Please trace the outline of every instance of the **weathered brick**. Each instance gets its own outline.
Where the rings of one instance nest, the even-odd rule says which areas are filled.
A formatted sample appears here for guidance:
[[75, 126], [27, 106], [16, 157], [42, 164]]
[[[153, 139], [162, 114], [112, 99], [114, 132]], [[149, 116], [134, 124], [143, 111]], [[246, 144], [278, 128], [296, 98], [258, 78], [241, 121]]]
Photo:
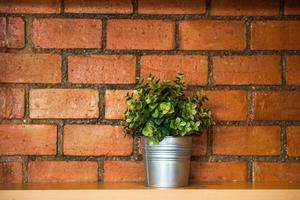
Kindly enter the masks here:
[[10, 162], [6, 163], [0, 163], [0, 182], [1, 184], [12, 183], [22, 183], [22, 163], [20, 162]]
[[105, 161], [104, 166], [104, 182], [140, 182], [144, 181], [144, 166], [142, 161]]
[[253, 96], [254, 108], [254, 119], [257, 120], [299, 120], [300, 118], [300, 100], [299, 102], [300, 96], [300, 92], [292, 91], [272, 92], [274, 91], [265, 91], [263, 92], [254, 92]]
[[123, 117], [123, 115], [127, 107], [126, 99], [126, 95], [127, 93], [131, 93], [134, 91], [132, 90], [107, 90], [105, 96], [105, 118], [108, 119], [122, 119]]
[[279, 15], [279, 1], [269, 0], [251, 0], [253, 1], [245, 0], [212, 0], [211, 5], [211, 15], [226, 16], [274, 16]]
[[70, 82], [81, 83], [89, 83], [112, 84], [124, 84], [135, 83], [136, 79], [135, 58], [133, 55], [94, 55], [90, 56], [73, 56], [69, 57], [68, 68], [68, 77]]
[[102, 25], [101, 20], [95, 19], [37, 19], [33, 21], [33, 42], [36, 48], [101, 48], [101, 43]]
[[169, 50], [174, 48], [175, 44], [175, 38], [174, 34], [175, 30], [175, 22], [168, 20], [137, 20], [121, 19], [116, 20], [108, 20], [107, 25], [107, 49], [125, 49], [158, 50]]
[[300, 21], [253, 21], [251, 27], [251, 49], [260, 50], [300, 50], [300, 39], [299, 35], [300, 29]]
[[99, 102], [99, 96], [97, 90], [91, 89], [34, 89], [30, 91], [30, 117], [33, 118], [97, 118], [99, 115], [99, 110], [98, 106]]
[[245, 49], [246, 45], [245, 32], [245, 26], [244, 22], [240, 21], [236, 21], [206, 20], [186, 20], [180, 22], [179, 26], [180, 42], [180, 49], [185, 50], [241, 50]]
[[214, 120], [224, 120], [233, 121], [246, 120], [247, 114], [247, 93], [243, 91], [233, 90], [232, 91], [228, 90], [223, 90], [225, 91], [205, 91], [209, 99], [209, 101], [205, 103], [206, 107], [210, 108], [212, 112]]
[[[23, 48], [25, 45], [25, 27], [23, 19], [19, 17], [0, 17], [0, 47], [13, 48]], [[1, 0], [0, 1], [0, 11], [1, 9]]]
[[39, 54], [25, 53], [27, 54], [21, 53], [0, 53], [0, 82], [7, 83], [57, 83], [61, 81], [61, 57], [56, 54]]
[[291, 126], [287, 128], [287, 145], [288, 149], [287, 149], [289, 157], [290, 156], [300, 156], [300, 126]]
[[54, 125], [24, 125], [4, 124], [0, 124], [0, 155], [56, 155], [56, 147], [57, 127]]
[[299, 182], [300, 180], [300, 164], [298, 163], [282, 163], [262, 162], [254, 162], [253, 167], [253, 178], [254, 182]]
[[245, 162], [193, 162], [191, 164], [191, 171], [190, 180], [192, 181], [213, 182], [228, 181], [226, 182], [235, 181], [246, 181], [247, 179], [247, 163]]
[[186, 83], [190, 85], [207, 85], [208, 64], [207, 56], [195, 55], [149, 55], [147, 56], [142, 56], [140, 61], [141, 65], [141, 75], [146, 78], [150, 73], [156, 76], [162, 80], [175, 80], [176, 74], [179, 72], [185, 73]]
[[44, 0], [40, 1], [34, 0], [8, 0], [10, 1], [4, 0], [0, 0], [0, 13], [59, 13], [60, 11], [60, 0]]
[[101, 125], [66, 125], [64, 128], [64, 155], [77, 155], [96, 156], [100, 155], [111, 156], [129, 156], [132, 152], [132, 145], [133, 141], [132, 137], [124, 137], [123, 129], [121, 126]]
[[0, 118], [5, 118], [9, 119], [16, 118], [21, 118], [24, 116], [25, 106], [25, 96], [24, 89], [22, 88], [0, 88]]
[[285, 0], [284, 3], [285, 3], [284, 8], [285, 9], [284, 12], [285, 15], [300, 15], [300, 1], [298, 0]]
[[241, 127], [237, 126], [218, 126], [213, 128], [213, 153], [221, 155], [280, 155], [280, 127], [270, 126], [245, 126]]
[[205, 0], [183, 0], [185, 1], [177, 0], [160, 0], [159, 3], [155, 0], [139, 0], [138, 3], [138, 12], [141, 14], [204, 14], [206, 9], [205, 4]]
[[29, 163], [28, 168], [28, 182], [98, 182], [98, 166], [97, 162], [91, 161], [38, 161], [34, 161]]
[[280, 57], [271, 55], [257, 55], [253, 56], [223, 56], [213, 57], [213, 69], [214, 83], [217, 85], [247, 85], [251, 84], [266, 85], [277, 85], [281, 84], [281, 74]]
[[133, 12], [133, 10], [131, 0], [121, 0], [123, 1], [117, 0], [107, 0], [103, 1], [95, 0], [65, 0], [64, 3], [65, 7], [64, 11], [67, 13], [93, 13], [97, 14], [99, 13], [103, 13], [118, 14], [116, 13], [123, 14], [129, 14]]
[[300, 56], [287, 56], [286, 59], [286, 76], [287, 84], [292, 85], [300, 85]]
[[192, 155], [195, 156], [205, 155], [207, 152], [207, 132], [203, 132], [201, 135], [193, 136], [193, 142], [192, 151]]

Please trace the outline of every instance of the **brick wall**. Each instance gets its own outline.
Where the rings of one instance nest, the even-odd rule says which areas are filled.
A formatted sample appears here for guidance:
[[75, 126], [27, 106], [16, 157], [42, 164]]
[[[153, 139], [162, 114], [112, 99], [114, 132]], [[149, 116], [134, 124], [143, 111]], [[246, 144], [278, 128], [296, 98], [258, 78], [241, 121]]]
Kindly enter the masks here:
[[140, 141], [124, 136], [119, 121], [125, 108], [124, 94], [134, 89], [135, 77], [145, 76], [150, 72], [162, 78], [173, 79], [177, 71], [185, 72], [190, 92], [203, 88], [208, 94], [216, 125], [201, 136], [194, 138], [191, 179], [205, 181], [300, 181], [300, 0], [183, 0], [105, 0], [63, 0], [42, 1], [26, 0], [0, 0], [0, 177], [0, 183], [16, 182], [142, 181], [144, 177]]

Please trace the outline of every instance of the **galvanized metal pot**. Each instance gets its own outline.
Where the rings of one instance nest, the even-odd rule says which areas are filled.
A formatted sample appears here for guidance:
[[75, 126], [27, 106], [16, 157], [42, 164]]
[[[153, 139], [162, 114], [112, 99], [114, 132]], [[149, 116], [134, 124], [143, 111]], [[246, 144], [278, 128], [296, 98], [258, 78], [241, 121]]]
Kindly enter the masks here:
[[192, 142], [192, 137], [188, 136], [184, 137], [175, 137], [167, 136], [158, 144], [154, 144], [150, 145], [148, 139], [144, 137], [144, 159], [146, 179], [145, 182], [146, 186], [153, 187], [182, 187], [188, 185], [190, 169], [190, 162]]

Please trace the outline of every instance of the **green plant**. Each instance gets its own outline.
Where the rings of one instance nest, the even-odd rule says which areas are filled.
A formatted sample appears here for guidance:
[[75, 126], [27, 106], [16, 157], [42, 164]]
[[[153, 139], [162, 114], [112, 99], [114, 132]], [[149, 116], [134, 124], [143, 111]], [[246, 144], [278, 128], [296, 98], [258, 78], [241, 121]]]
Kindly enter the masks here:
[[213, 123], [210, 110], [202, 107], [204, 101], [208, 100], [207, 96], [201, 91], [199, 91], [191, 97], [187, 97], [184, 92], [186, 88], [183, 74], [177, 74], [176, 79], [172, 85], [167, 81], [160, 82], [159, 79], [151, 75], [148, 77], [146, 82], [141, 78], [138, 79], [138, 83], [136, 88], [137, 94], [135, 95], [131, 94], [127, 94], [126, 98], [128, 107], [124, 114], [124, 118], [122, 121], [126, 134], [140, 136], [145, 136], [149, 138], [150, 142], [154, 143], [158, 143], [163, 140], [165, 136], [184, 136], [202, 132], [204, 128], [208, 127]]

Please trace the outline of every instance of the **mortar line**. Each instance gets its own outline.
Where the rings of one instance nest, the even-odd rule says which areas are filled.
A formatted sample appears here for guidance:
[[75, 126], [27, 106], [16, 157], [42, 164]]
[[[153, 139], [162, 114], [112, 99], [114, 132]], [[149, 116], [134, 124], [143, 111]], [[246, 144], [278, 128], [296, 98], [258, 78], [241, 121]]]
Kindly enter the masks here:
[[[284, 161], [281, 155], [220, 155], [216, 155], [212, 154], [210, 155], [206, 155], [196, 156], [192, 156], [192, 161], [197, 161], [226, 162], [237, 161], [246, 162], [250, 161], [255, 162], [273, 162], [288, 163], [292, 163], [299, 162], [300, 160], [300, 156], [287, 157]], [[67, 155], [60, 156], [52, 155], [54, 156], [40, 155], [33, 155], [25, 157], [28, 158], [28, 161], [83, 161], [81, 162], [87, 161], [91, 161], [98, 162], [99, 160], [108, 161], [132, 161], [134, 160], [132, 156], [106, 156], [102, 155], [96, 156], [77, 156], [79, 155], [65, 156]], [[3, 159], [2, 157], [2, 162], [7, 162], [4, 157]], [[138, 160], [140, 160], [138, 156]]]
[[56, 156], [63, 156], [63, 151], [64, 135], [64, 122], [62, 119], [57, 125], [57, 152]]
[[282, 161], [284, 161], [288, 158], [287, 149], [287, 136], [286, 131], [287, 127], [285, 122], [282, 122], [280, 128], [280, 156]]
[[99, 97], [99, 101], [98, 105], [99, 111], [99, 118], [100, 122], [102, 122], [106, 121], [105, 114], [105, 105], [106, 101], [105, 103], [106, 100], [105, 99], [106, 89], [102, 88], [98, 90], [99, 94], [98, 93]]
[[249, 17], [247, 17], [245, 21], [245, 29], [246, 45], [246, 51], [249, 51], [250, 53], [251, 49], [251, 27], [252, 19]]
[[63, 49], [60, 54], [61, 56], [61, 80], [62, 84], [67, 84], [68, 82], [68, 56], [67, 54]]
[[63, 15], [65, 12], [65, 4], [64, 0], [60, 0], [60, 4], [61, 2], [60, 6], [61, 12], [59, 13]]
[[106, 49], [107, 39], [107, 19], [102, 19], [102, 31], [101, 35], [102, 47], [101, 46], [102, 50], [104, 50]]
[[[66, 19], [70, 18], [77, 19], [104, 19], [102, 18], [111, 19], [129, 19], [136, 20], [134, 19], [151, 20], [168, 20], [166, 19], [180, 20], [225, 20], [229, 21], [234, 20], [242, 20], [247, 16], [211, 16], [209, 12], [211, 8], [207, 8], [207, 12], [203, 15], [204, 14], [170, 14], [166, 15], [162, 14], [108, 14], [86, 13], [60, 13], [48, 14], [42, 13], [38, 14], [20, 13], [0, 13], [0, 17], [6, 17], [4, 16], [13, 17], [28, 17], [28, 16], [36, 18], [34, 19], [53, 18], [57, 18]], [[279, 20], [277, 21], [286, 20], [300, 20], [300, 15], [285, 15], [281, 16], [251, 16], [252, 20], [260, 21], [271, 20], [269, 21]], [[211, 5], [208, 3], [208, 7]]]
[[283, 54], [279, 56], [281, 57], [280, 58], [281, 74], [281, 85], [283, 86], [287, 85], [286, 74], [286, 59], [284, 54]]
[[246, 120], [248, 125], [252, 125], [253, 124], [254, 116], [254, 101], [253, 92], [250, 87], [247, 92], [247, 120]]
[[[37, 54], [42, 53], [60, 53], [63, 51], [69, 54], [71, 53], [75, 55], [93, 55], [91, 54], [100, 55], [133, 55], [137, 54], [146, 55], [207, 55], [211, 54], [213, 56], [219, 56], [240, 55], [279, 55], [279, 56], [283, 54], [288, 55], [300, 55], [300, 50], [173, 50], [134, 50], [128, 50], [108, 49], [88, 48], [84, 49], [84, 48], [75, 48], [68, 49], [64, 48], [60, 49], [56, 48], [32, 48], [32, 52]], [[21, 51], [20, 49], [12, 48], [6, 49], [8, 48], [0, 48], [0, 52], [16, 53]]]
[[30, 90], [28, 86], [24, 86], [25, 96], [24, 94], [25, 105], [25, 109], [24, 118], [23, 122], [26, 123], [30, 123], [31, 119], [30, 118]]
[[101, 157], [98, 161], [98, 182], [104, 182], [104, 159], [102, 158]]
[[[133, 145], [132, 143], [133, 149], [132, 156], [133, 160], [138, 160], [139, 156], [140, 142], [140, 138], [138, 136], [134, 136], [133, 141]], [[126, 137], [131, 137], [128, 135], [126, 135]]]
[[208, 64], [207, 79], [208, 82], [207, 83], [208, 86], [212, 86], [214, 85], [214, 81], [213, 66], [213, 56], [209, 53], [207, 57], [208, 61], [207, 60]]
[[[69, 124], [91, 124], [116, 125], [120, 125], [120, 120], [118, 119], [113, 119], [99, 120], [99, 118], [87, 119], [83, 118], [77, 119], [60, 119], [44, 118], [42, 119], [32, 119], [30, 120], [30, 124], [45, 124], [54, 125], [58, 124], [62, 120], [64, 121], [64, 125]], [[280, 126], [283, 122], [288, 126], [300, 126], [300, 120], [289, 120], [285, 121], [277, 120], [256, 120], [252, 121], [251, 125], [256, 126]], [[216, 125], [219, 126], [246, 126], [248, 125], [246, 120], [234, 121], [219, 120], [215, 120]], [[25, 124], [24, 120], [22, 119], [2, 119], [1, 124]]]
[[28, 156], [24, 156], [26, 157], [23, 157], [22, 162], [22, 183], [28, 183], [28, 166], [29, 162], [28, 160]]
[[136, 70], [135, 74], [136, 72], [136, 78], [140, 78], [141, 76], [141, 63], [140, 65], [141, 59], [141, 55], [140, 54], [136, 54], [136, 63], [135, 64]]
[[[31, 89], [37, 89], [58, 88], [81, 89], [98, 89], [121, 90], [131, 90], [135, 88], [135, 84], [87, 84], [67, 83], [69, 84], [61, 83], [54, 84], [36, 83], [25, 84], [19, 83], [3, 83], [1, 84], [0, 85], [2, 87], [28, 87]], [[211, 91], [234, 90], [241, 90], [247, 92], [248, 90], [257, 91], [300, 91], [300, 86], [290, 85], [280, 86], [282, 85], [187, 85], [187, 91], [192, 91], [204, 89], [202, 90], [207, 91]]]
[[252, 181], [253, 183], [253, 162], [250, 158], [250, 160], [248, 160], [247, 165], [247, 182], [251, 183]]
[[207, 17], [211, 16], [210, 15], [211, 9], [211, 0], [207, 0], [205, 1], [205, 5], [206, 9], [205, 7], [206, 11], [204, 16]]
[[285, 2], [284, 0], [279, 0], [279, 16], [284, 16], [284, 12]]
[[[33, 34], [32, 30], [33, 24], [33, 20], [32, 16], [27, 16], [24, 18], [25, 24], [25, 46], [24, 50], [28, 51], [32, 51], [34, 49], [34, 45], [32, 39], [33, 41]], [[18, 50], [20, 50], [19, 48]]]
[[207, 154], [205, 154], [209, 157], [211, 157], [213, 154], [213, 127], [209, 127], [207, 130]]
[[133, 11], [132, 15], [133, 14], [134, 15], [138, 15], [138, 0], [131, 0]]
[[[267, 156], [259, 155], [217, 155], [211, 155], [207, 154], [207, 155], [196, 156], [192, 156], [192, 161], [196, 161], [199, 162], [203, 161], [210, 162], [229, 162], [233, 161], [248, 162], [250, 161], [255, 162], [270, 162], [291, 163], [296, 163], [300, 161], [300, 156], [288, 157], [283, 160], [281, 155], [271, 155]], [[29, 156], [22, 157], [22, 162], [26, 161], [25, 164], [32, 161], [82, 161], [80, 162], [89, 161], [95, 162], [104, 161], [132, 161], [135, 159], [131, 156], [106, 156], [102, 155], [96, 156], [65, 156], [67, 155], [60, 156], [54, 155], [50, 156], [44, 155], [31, 155]], [[1, 156], [1, 163], [6, 162], [11, 162], [17, 160], [20, 155], [16, 156]], [[137, 156], [137, 160], [141, 161], [143, 157]], [[27, 174], [26, 166], [24, 169]]]

